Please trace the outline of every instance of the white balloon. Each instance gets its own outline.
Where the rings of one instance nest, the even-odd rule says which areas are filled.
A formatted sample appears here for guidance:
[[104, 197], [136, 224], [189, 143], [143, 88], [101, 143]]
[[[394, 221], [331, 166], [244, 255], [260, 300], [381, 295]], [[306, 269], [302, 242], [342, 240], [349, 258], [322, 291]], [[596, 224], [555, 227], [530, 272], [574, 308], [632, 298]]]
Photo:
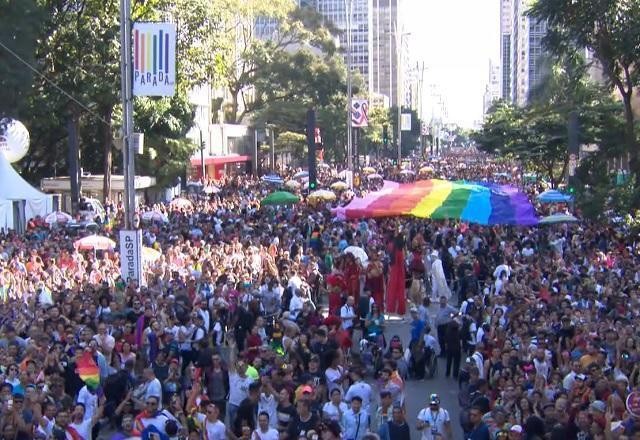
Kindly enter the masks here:
[[29, 133], [25, 126], [20, 121], [9, 118], [0, 119], [0, 151], [10, 163], [17, 162], [25, 156], [29, 148]]

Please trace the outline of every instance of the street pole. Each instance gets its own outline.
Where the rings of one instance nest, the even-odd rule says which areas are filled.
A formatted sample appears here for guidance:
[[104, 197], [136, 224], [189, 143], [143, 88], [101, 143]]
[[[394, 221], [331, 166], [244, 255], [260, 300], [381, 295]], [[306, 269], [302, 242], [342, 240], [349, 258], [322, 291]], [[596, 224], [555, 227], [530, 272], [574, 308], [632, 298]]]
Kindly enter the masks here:
[[121, 51], [121, 88], [123, 111], [123, 161], [124, 185], [125, 229], [129, 230], [134, 227], [134, 218], [136, 209], [135, 196], [135, 153], [132, 148], [133, 118], [132, 75], [131, 32], [131, 5], [130, 0], [120, 0], [120, 29]]
[[206, 171], [204, 156], [205, 145], [203, 141], [202, 129], [198, 126], [199, 130], [200, 150], [201, 164], [201, 177], [203, 185], [205, 183]]
[[345, 4], [347, 35], [347, 46], [346, 50], [347, 66], [347, 168], [349, 171], [353, 171], [352, 134], [352, 88], [352, 79], [351, 71], [352, 67], [351, 44], [351, 12], [352, 0], [345, 0]]
[[396, 26], [396, 39], [397, 57], [398, 61], [397, 66], [398, 93], [397, 100], [397, 128], [398, 126], [397, 135], [397, 164], [398, 168], [401, 168], [402, 153], [401, 148], [402, 128], [401, 124], [402, 112], [403, 88], [402, 87], [402, 63], [403, 41], [404, 35]]
[[272, 170], [275, 174], [276, 170], [275, 151], [274, 138], [274, 126], [270, 125], [269, 129], [270, 133], [270, 138], [271, 156], [271, 160]]

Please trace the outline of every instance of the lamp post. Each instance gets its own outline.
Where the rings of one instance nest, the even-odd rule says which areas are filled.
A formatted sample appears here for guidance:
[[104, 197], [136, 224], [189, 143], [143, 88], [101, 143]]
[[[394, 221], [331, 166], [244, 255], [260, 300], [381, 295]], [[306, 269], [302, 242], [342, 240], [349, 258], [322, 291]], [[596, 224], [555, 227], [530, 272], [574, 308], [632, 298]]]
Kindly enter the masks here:
[[346, 30], [346, 56], [347, 78], [347, 168], [349, 171], [353, 171], [353, 165], [352, 126], [352, 81], [351, 72], [352, 66], [351, 43], [352, 38], [351, 33], [352, 4], [352, 0], [345, 0]]
[[273, 172], [275, 173], [276, 169], [275, 156], [274, 133], [275, 124], [266, 123], [265, 126], [266, 130], [268, 130], [270, 139], [270, 164]]
[[203, 140], [202, 128], [198, 125], [199, 135], [199, 139], [200, 143], [199, 145], [200, 149], [201, 167], [201, 177], [203, 185], [205, 183], [206, 171], [205, 161], [204, 159], [205, 143]]
[[120, 7], [121, 69], [121, 84], [123, 111], [123, 167], [125, 198], [124, 202], [125, 212], [125, 229], [132, 229], [134, 226], [134, 219], [136, 207], [135, 198], [135, 153], [133, 150], [133, 141], [132, 137], [133, 129], [133, 108], [132, 85], [132, 64], [131, 41], [131, 4], [130, 0], [120, 0]]
[[402, 58], [404, 37], [412, 34], [408, 32], [401, 32], [396, 28], [395, 36], [396, 36], [397, 65], [398, 96], [397, 97], [397, 165], [400, 169], [402, 158], [401, 142], [402, 136], [402, 127], [401, 123], [402, 115], [402, 102], [404, 98], [402, 67]]

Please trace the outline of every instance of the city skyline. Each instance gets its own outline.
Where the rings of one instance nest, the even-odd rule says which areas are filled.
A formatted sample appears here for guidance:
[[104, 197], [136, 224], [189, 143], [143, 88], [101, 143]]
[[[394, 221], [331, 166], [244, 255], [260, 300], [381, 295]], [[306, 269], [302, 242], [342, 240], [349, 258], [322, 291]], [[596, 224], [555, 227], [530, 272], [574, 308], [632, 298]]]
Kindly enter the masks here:
[[425, 61], [423, 103], [423, 111], [426, 119], [432, 112], [432, 107], [437, 107], [438, 99], [434, 100], [429, 91], [431, 85], [435, 86], [438, 95], [446, 104], [448, 112], [448, 121], [470, 128], [482, 120], [484, 95], [489, 77], [489, 62], [499, 63], [500, 57], [500, 0], [450, 0], [442, 3], [432, 0], [405, 0], [401, 18], [405, 24], [406, 30], [411, 33], [410, 42], [413, 63]]

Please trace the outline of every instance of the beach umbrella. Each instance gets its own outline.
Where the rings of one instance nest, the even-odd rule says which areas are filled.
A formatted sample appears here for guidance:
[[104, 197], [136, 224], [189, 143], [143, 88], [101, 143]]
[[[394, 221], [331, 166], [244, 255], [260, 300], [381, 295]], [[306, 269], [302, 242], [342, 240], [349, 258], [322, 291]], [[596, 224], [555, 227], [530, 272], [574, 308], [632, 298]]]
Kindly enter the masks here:
[[367, 179], [371, 180], [378, 179], [383, 179], [383, 176], [379, 174], [371, 174], [367, 176]]
[[376, 172], [376, 170], [372, 167], [365, 167], [361, 170], [362, 172], [362, 173], [366, 175], [368, 174], [372, 174]]
[[216, 194], [220, 192], [221, 190], [220, 188], [214, 185], [212, 185], [204, 188], [203, 191], [205, 194]]
[[407, 169], [405, 169], [401, 171], [400, 174], [405, 175], [415, 175], [415, 172], [411, 170]]
[[161, 252], [155, 249], [148, 247], [143, 247], [142, 250], [142, 257], [144, 261], [149, 262], [154, 262], [160, 258], [162, 254], [161, 253]]
[[540, 220], [539, 224], [543, 225], [544, 224], [548, 224], [571, 223], [575, 223], [579, 221], [576, 217], [570, 214], [560, 213], [555, 214], [544, 217]]
[[424, 166], [420, 168], [419, 171], [420, 174], [433, 173], [434, 171], [433, 167], [429, 166]]
[[74, 247], [78, 250], [112, 250], [116, 248], [116, 243], [112, 240], [107, 237], [96, 235], [89, 235], [78, 240], [74, 242]]
[[50, 225], [55, 224], [65, 224], [70, 222], [73, 220], [72, 216], [64, 212], [60, 211], [56, 211], [49, 214], [44, 219], [45, 223]]
[[548, 190], [543, 192], [536, 197], [537, 201], [541, 203], [568, 203], [573, 200], [572, 196], [568, 195], [556, 190]]
[[317, 165], [318, 168], [327, 169], [331, 168], [330, 167], [328, 164], [324, 163], [321, 163]]
[[170, 202], [170, 208], [174, 210], [190, 209], [194, 207], [191, 201], [187, 199], [183, 198], [176, 198]]
[[367, 263], [369, 259], [367, 253], [361, 248], [357, 246], [348, 246], [343, 252], [344, 254], [348, 254], [346, 253], [352, 254], [355, 258], [359, 260], [361, 265], [363, 265]]
[[269, 174], [271, 175], [266, 175], [261, 178], [262, 181], [268, 183], [279, 185], [283, 184], [284, 180], [279, 176], [275, 174]]
[[157, 222], [168, 223], [169, 221], [167, 215], [161, 212], [157, 211], [148, 211], [141, 214], [141, 220], [149, 222]]
[[298, 189], [302, 186], [300, 182], [293, 180], [289, 180], [283, 185], [289, 189], [297, 190]]
[[293, 175], [294, 180], [295, 179], [299, 179], [304, 178], [309, 176], [309, 172], [307, 171], [301, 171]]
[[277, 191], [270, 194], [262, 200], [261, 205], [287, 205], [296, 204], [300, 201], [299, 197], [289, 192], [283, 191]]
[[313, 200], [313, 199], [317, 200], [332, 201], [336, 200], [336, 195], [332, 191], [326, 190], [318, 190], [309, 194], [308, 198]]
[[341, 181], [336, 181], [330, 185], [330, 188], [333, 190], [342, 191], [348, 188], [347, 184], [345, 182]]

